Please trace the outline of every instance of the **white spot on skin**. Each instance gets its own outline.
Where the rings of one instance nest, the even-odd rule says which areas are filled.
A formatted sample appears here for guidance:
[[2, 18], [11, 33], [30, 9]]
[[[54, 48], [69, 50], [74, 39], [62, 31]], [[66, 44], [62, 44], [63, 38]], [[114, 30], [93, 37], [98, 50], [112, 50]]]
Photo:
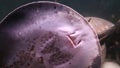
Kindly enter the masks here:
[[98, 30], [98, 33], [102, 32], [100, 31], [102, 30]]
[[108, 29], [108, 26], [105, 26], [105, 29]]

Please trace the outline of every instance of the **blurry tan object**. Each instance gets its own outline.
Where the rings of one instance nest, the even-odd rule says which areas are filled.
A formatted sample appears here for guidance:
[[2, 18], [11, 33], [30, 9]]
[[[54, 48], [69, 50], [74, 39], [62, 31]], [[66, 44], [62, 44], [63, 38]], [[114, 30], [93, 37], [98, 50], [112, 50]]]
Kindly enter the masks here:
[[103, 68], [120, 68], [120, 65], [114, 62], [105, 62], [102, 67]]

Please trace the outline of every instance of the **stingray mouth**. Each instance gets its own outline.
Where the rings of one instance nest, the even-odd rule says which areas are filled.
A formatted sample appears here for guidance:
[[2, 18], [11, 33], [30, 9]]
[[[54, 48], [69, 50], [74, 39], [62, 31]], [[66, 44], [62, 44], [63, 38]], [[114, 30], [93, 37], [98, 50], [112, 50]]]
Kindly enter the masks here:
[[76, 48], [80, 46], [80, 44], [82, 41], [80, 37], [78, 37], [79, 33], [76, 33], [76, 32], [72, 34], [66, 36], [71, 43], [74, 48]]

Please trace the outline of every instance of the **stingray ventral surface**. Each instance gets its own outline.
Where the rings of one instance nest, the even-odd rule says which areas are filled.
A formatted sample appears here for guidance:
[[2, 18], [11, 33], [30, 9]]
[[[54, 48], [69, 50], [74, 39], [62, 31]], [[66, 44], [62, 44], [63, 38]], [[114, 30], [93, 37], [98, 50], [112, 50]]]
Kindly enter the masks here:
[[3, 68], [100, 68], [101, 60], [98, 37], [89, 25], [84, 19], [82, 16], [72, 9], [64, 5], [54, 2], [50, 2], [46, 1], [44, 2], [38, 1], [40, 2], [35, 2], [24, 5], [16, 9], [5, 17], [2, 21], [0, 25], [0, 61], [0, 66]]

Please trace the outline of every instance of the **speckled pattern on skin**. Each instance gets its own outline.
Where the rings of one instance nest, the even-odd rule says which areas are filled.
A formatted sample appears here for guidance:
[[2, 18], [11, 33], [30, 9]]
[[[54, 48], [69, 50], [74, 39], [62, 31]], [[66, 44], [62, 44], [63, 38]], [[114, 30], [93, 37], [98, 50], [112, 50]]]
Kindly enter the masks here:
[[[1, 46], [4, 46], [3, 51], [0, 53], [6, 53], [0, 58], [1, 62], [0, 62], [3, 66], [1, 67], [16, 68], [81, 68], [85, 68], [92, 64], [94, 59], [99, 55], [100, 57], [100, 52], [99, 41], [96, 34], [84, 18], [78, 13], [72, 9], [64, 5], [55, 2], [49, 2], [43, 1], [45, 2], [38, 1], [40, 2], [34, 2], [23, 6], [18, 8], [11, 13], [5, 18], [3, 20], [1, 24], [0, 25], [0, 42]], [[96, 61], [95, 62], [95, 63], [99, 63], [102, 61], [100, 60]], [[6, 46], [7, 48], [4, 47]], [[101, 64], [96, 64], [99, 65]]]

